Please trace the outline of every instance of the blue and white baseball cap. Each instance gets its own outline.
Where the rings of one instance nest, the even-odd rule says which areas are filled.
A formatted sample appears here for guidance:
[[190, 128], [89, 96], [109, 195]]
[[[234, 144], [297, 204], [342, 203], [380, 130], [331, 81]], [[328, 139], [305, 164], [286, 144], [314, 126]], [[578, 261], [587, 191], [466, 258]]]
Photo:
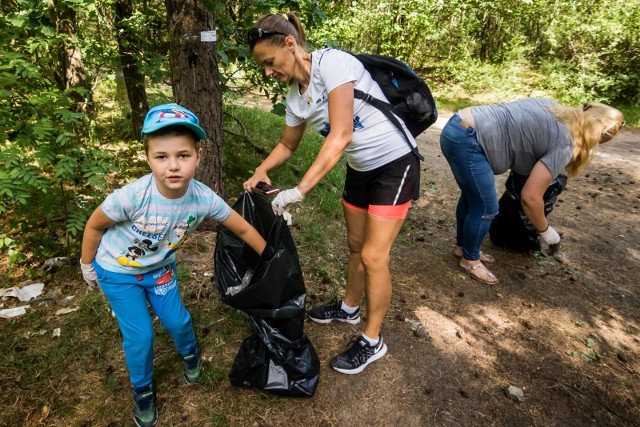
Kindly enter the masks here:
[[179, 125], [184, 126], [194, 131], [198, 138], [202, 140], [206, 138], [206, 133], [199, 125], [199, 120], [193, 112], [175, 103], [157, 105], [150, 109], [145, 118], [141, 134], [143, 138], [145, 134], [154, 132], [162, 128], [173, 125]]

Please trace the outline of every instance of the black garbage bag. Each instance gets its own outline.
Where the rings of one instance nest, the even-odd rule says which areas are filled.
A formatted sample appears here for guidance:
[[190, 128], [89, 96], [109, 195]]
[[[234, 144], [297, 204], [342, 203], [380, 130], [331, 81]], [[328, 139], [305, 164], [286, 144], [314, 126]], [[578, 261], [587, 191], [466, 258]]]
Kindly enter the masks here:
[[[511, 172], [505, 184], [505, 191], [499, 201], [499, 212], [492, 222], [489, 231], [490, 240], [497, 246], [516, 251], [539, 251], [541, 247], [540, 238], [536, 230], [524, 213], [521, 203], [520, 196], [522, 190], [528, 177]], [[553, 210], [558, 195], [567, 187], [567, 176], [561, 174], [551, 182], [544, 195], [544, 213], [547, 217]]]
[[254, 194], [244, 193], [232, 208], [256, 228], [267, 241], [267, 249], [261, 258], [239, 238], [221, 224], [218, 229], [214, 261], [214, 281], [223, 302], [248, 314], [253, 324], [255, 333], [244, 340], [233, 363], [229, 378], [233, 385], [258, 388], [284, 396], [313, 396], [318, 383], [320, 365], [318, 357], [311, 343], [303, 332], [306, 293], [296, 248], [288, 227], [284, 219], [273, 214], [270, 201], [266, 196], [254, 192]]

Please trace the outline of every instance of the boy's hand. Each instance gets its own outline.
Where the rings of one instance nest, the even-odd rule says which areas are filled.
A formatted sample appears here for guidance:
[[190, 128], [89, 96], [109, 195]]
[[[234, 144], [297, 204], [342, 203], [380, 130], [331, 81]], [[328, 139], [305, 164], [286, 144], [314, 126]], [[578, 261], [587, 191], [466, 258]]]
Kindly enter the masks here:
[[92, 264], [85, 264], [81, 262], [80, 263], [81, 269], [84, 280], [92, 287], [97, 287], [98, 285], [97, 280], [97, 276], [94, 268]]
[[295, 186], [293, 189], [289, 189], [281, 192], [276, 196], [272, 202], [272, 208], [275, 214], [279, 215], [283, 215], [284, 211], [288, 204], [296, 203], [301, 201], [305, 198]]

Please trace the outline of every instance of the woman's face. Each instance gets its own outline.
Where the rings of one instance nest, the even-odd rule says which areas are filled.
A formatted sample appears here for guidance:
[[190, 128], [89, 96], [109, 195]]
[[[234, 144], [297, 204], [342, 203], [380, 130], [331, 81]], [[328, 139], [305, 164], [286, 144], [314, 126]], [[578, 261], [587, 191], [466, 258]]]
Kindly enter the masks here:
[[258, 42], [255, 46], [252, 55], [258, 64], [264, 68], [265, 76], [274, 78], [281, 83], [286, 83], [291, 84], [293, 81], [293, 74], [295, 62], [295, 58], [293, 54], [293, 49], [287, 46], [285, 41], [285, 46], [272, 45], [266, 42]]

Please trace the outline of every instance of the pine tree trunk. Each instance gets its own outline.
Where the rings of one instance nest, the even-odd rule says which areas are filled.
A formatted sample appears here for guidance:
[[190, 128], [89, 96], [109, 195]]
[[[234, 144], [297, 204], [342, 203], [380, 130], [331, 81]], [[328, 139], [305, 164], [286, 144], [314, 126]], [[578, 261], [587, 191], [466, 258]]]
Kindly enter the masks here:
[[133, 9], [131, 0], [116, 0], [115, 5], [115, 25], [118, 32], [117, 43], [118, 41], [118, 50], [123, 71], [124, 80], [131, 111], [132, 137], [136, 139], [140, 138], [140, 134], [146, 113], [149, 109], [145, 88], [145, 76], [141, 73], [135, 58], [135, 54], [134, 49], [139, 49], [140, 44], [133, 30], [129, 26], [126, 20], [132, 17]]
[[[173, 92], [177, 103], [193, 111], [198, 117], [208, 137], [202, 144], [203, 152], [202, 159], [195, 178], [210, 187], [221, 197], [225, 198], [223, 160], [222, 105], [222, 99], [217, 62], [216, 42], [202, 42], [199, 35], [203, 31], [213, 31], [215, 27], [214, 15], [205, 9], [201, 0], [165, 0], [168, 16], [168, 30], [170, 38], [169, 50]], [[200, 229], [211, 229], [216, 225], [211, 222], [202, 225]]]

